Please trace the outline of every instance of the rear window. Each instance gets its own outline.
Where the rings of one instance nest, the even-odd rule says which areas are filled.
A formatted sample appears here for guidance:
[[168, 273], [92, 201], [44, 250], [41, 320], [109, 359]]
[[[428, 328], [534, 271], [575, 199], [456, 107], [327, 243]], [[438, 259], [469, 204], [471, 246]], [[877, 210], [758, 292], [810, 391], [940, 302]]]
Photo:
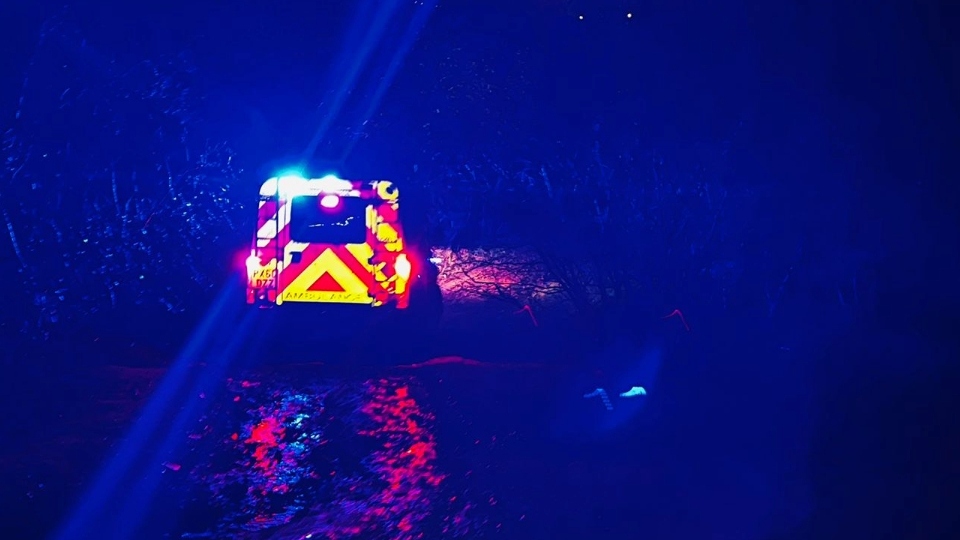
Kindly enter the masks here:
[[342, 197], [326, 200], [329, 205], [333, 202], [338, 203], [332, 208], [328, 208], [321, 204], [324, 196], [298, 196], [291, 199], [290, 229], [291, 239], [295, 242], [341, 244], [358, 244], [366, 241], [366, 227], [365, 218], [368, 201], [357, 197]]

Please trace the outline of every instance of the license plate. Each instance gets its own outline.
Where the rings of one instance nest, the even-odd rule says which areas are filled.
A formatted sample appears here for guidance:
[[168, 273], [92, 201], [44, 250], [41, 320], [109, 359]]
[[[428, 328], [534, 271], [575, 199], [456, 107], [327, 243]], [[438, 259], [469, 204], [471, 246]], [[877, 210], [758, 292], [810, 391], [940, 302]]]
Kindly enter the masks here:
[[265, 268], [255, 271], [251, 279], [251, 287], [257, 289], [269, 286], [274, 282], [275, 274], [275, 269]]

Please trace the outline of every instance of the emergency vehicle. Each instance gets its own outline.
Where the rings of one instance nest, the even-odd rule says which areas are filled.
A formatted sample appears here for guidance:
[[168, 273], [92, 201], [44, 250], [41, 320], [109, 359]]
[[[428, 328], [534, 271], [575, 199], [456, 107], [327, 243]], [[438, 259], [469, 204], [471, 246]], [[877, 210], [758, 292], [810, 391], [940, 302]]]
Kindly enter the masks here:
[[372, 308], [426, 312], [439, 318], [442, 301], [436, 280], [438, 272], [426, 253], [409, 244], [400, 220], [399, 191], [395, 184], [387, 180], [355, 181], [329, 175], [321, 178], [305, 178], [298, 176], [281, 176], [266, 180], [260, 188], [256, 229], [246, 262], [246, 303], [261, 308], [275, 308], [291, 304], [316, 304], [330, 306], [340, 304], [368, 305]]

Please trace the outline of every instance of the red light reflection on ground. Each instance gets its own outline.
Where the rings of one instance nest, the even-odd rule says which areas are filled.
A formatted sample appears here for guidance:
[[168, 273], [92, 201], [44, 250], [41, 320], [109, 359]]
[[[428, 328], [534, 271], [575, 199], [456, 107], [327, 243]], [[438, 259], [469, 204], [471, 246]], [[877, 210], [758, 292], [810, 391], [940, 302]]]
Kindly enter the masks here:
[[441, 487], [446, 477], [437, 470], [437, 443], [433, 432], [434, 416], [421, 408], [405, 381], [380, 379], [363, 382], [354, 414], [350, 414], [350, 424], [355, 426], [356, 445], [368, 449], [361, 459], [364, 471], [360, 476], [335, 474], [334, 498], [314, 506], [306, 512], [303, 518], [285, 528], [283, 538], [339, 540], [358, 538], [401, 540], [460, 537], [475, 531], [476, 521], [468, 518], [467, 513], [473, 505], [444, 493]]
[[275, 382], [263, 385], [229, 380], [229, 391], [241, 400], [226, 399], [222, 406], [230, 410], [217, 413], [222, 430], [219, 440], [223, 447], [215, 463], [200, 463], [195, 470], [197, 479], [213, 491], [213, 506], [225, 512], [211, 533], [235, 539], [260, 538], [270, 530], [269, 537], [278, 540], [324, 539], [339, 540], [358, 538], [401, 540], [461, 537], [475, 532], [487, 522], [482, 516], [472, 517], [475, 505], [449, 491], [453, 488], [438, 469], [434, 416], [422, 408], [414, 397], [410, 378], [343, 381], [319, 381], [314, 384]]
[[382, 448], [374, 452], [369, 462], [385, 482], [385, 487], [373, 496], [372, 505], [381, 516], [393, 524], [398, 539], [414, 538], [418, 535], [410, 534], [416, 526], [427, 518], [431, 509], [430, 495], [437, 490], [444, 478], [435, 468], [436, 454], [436, 442], [433, 434], [421, 426], [421, 422], [433, 422], [433, 416], [421, 410], [416, 401], [411, 397], [407, 385], [391, 390], [386, 381], [381, 380], [376, 384], [368, 384], [367, 388], [370, 398], [360, 409], [372, 419], [375, 427], [359, 431], [361, 435], [375, 437], [383, 443]]
[[[306, 507], [300, 494], [310, 491], [325, 478], [309, 458], [312, 449], [320, 444], [324, 408], [322, 392], [311, 391], [305, 392], [261, 388], [258, 382], [228, 380], [228, 388], [237, 398], [244, 394], [255, 407], [241, 411], [245, 420], [239, 425], [226, 423], [227, 430], [222, 439], [222, 461], [201, 464], [196, 472], [203, 483], [211, 488], [214, 505], [228, 511], [221, 527], [235, 538], [244, 531], [258, 531], [287, 524]], [[232, 398], [228, 403], [234, 408], [241, 400]]]
[[244, 443], [254, 445], [253, 457], [254, 461], [253, 466], [258, 469], [266, 480], [264, 490], [284, 492], [288, 489], [285, 484], [277, 484], [276, 477], [277, 466], [282, 456], [278, 456], [276, 451], [280, 445], [279, 441], [283, 440], [285, 429], [281, 422], [275, 417], [266, 417], [252, 429], [250, 437], [246, 439]]

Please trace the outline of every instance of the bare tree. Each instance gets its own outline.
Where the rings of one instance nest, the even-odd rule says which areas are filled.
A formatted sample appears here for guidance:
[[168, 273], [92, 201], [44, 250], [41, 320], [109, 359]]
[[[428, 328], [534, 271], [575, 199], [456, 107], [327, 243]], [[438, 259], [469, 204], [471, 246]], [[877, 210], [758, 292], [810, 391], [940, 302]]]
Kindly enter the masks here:
[[[444, 169], [426, 178], [438, 209], [433, 225], [439, 229], [439, 236], [453, 246], [452, 272], [462, 275], [459, 281], [483, 287], [485, 296], [527, 303], [530, 299], [559, 298], [583, 318], [610, 324], [613, 317], [628, 325], [631, 314], [644, 309], [659, 310], [673, 302], [694, 297], [722, 302], [725, 289], [738, 277], [736, 234], [743, 221], [729, 218], [731, 204], [741, 213], [752, 203], [751, 194], [743, 189], [733, 192], [722, 183], [723, 149], [694, 148], [671, 160], [636, 143], [605, 151], [598, 141], [584, 152], [573, 152], [550, 159], [503, 164], [487, 157]], [[464, 256], [462, 246], [486, 248]]]
[[519, 309], [529, 306], [556, 303], [561, 297], [563, 290], [560, 283], [551, 280], [543, 263], [535, 251], [528, 249], [493, 248], [489, 249], [458, 249], [439, 248], [434, 250], [434, 256], [440, 259], [441, 269], [439, 279], [446, 302], [465, 302], [491, 300], [506, 302]]

